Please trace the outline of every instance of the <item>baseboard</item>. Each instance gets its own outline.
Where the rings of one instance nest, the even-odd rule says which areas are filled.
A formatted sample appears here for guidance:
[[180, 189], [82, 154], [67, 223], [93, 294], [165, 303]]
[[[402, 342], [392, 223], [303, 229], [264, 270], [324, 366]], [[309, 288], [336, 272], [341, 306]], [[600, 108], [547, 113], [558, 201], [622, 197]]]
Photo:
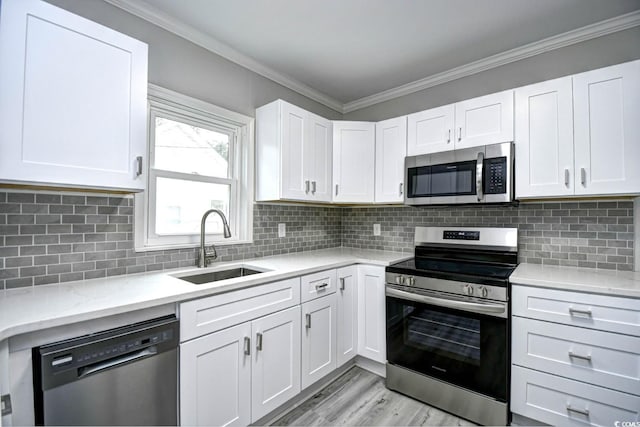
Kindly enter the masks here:
[[360, 356], [356, 356], [355, 361], [355, 365], [359, 367], [383, 378], [386, 378], [386, 364], [382, 363]]

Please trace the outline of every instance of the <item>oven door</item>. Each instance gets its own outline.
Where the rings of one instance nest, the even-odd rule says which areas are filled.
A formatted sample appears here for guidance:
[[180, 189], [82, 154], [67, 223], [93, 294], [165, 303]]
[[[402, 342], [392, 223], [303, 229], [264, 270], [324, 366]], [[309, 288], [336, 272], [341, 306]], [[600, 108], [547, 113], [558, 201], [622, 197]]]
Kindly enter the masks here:
[[387, 356], [388, 362], [465, 388], [486, 395], [503, 402], [507, 402], [508, 378], [508, 316], [506, 303], [494, 302], [487, 303], [454, 296], [446, 296], [438, 292], [409, 290], [394, 286], [387, 286], [386, 309]]

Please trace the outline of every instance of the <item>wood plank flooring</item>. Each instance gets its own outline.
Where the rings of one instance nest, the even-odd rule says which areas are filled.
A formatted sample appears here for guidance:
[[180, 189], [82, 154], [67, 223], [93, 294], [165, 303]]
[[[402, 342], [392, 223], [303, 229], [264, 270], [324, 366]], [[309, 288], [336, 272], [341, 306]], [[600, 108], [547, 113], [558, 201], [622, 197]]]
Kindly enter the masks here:
[[358, 367], [354, 367], [340, 377], [281, 418], [274, 422], [273, 426], [473, 426], [474, 424], [395, 392], [387, 389], [384, 384], [384, 379]]

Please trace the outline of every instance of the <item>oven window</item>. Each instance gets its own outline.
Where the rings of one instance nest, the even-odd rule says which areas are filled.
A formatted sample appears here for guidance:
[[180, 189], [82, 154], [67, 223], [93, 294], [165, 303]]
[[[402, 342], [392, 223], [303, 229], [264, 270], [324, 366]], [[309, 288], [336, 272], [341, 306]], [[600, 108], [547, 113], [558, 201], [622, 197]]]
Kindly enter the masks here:
[[476, 182], [475, 177], [476, 161], [466, 161], [439, 165], [410, 168], [408, 171], [408, 197], [431, 197], [465, 195], [472, 195], [476, 193]]
[[441, 355], [448, 358], [465, 362], [476, 366], [480, 365], [480, 352], [481, 324], [480, 320], [453, 314], [439, 313], [427, 310], [405, 307], [410, 313], [406, 314], [405, 342], [410, 346]]

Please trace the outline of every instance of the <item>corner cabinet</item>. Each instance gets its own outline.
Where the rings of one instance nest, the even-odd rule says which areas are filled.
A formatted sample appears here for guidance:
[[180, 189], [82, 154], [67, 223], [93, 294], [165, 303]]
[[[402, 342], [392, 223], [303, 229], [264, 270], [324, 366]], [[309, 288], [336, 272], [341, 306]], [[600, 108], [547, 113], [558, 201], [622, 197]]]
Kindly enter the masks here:
[[147, 104], [147, 44], [39, 0], [2, 0], [0, 15], [0, 61], [3, 65], [0, 83], [0, 181], [8, 183], [71, 187], [83, 187], [140, 191], [144, 189], [145, 179], [142, 163], [146, 150]]
[[404, 159], [406, 155], [407, 129], [407, 116], [390, 119], [376, 123], [375, 127], [376, 131], [375, 140], [375, 196], [374, 198], [376, 203], [402, 203], [404, 199]]
[[501, 92], [467, 100], [452, 104], [408, 115], [407, 148], [407, 155], [412, 156], [497, 143], [513, 141], [514, 129], [514, 111], [513, 90]]
[[301, 307], [302, 311], [301, 376], [301, 389], [306, 388], [336, 369], [336, 330], [337, 308], [336, 293], [328, 295], [303, 303]]
[[278, 100], [256, 109], [256, 170], [256, 201], [285, 200], [327, 202], [331, 201], [332, 151], [332, 122], [282, 100]]
[[333, 180], [334, 188], [333, 201], [345, 203], [373, 203], [375, 188], [374, 183], [375, 171], [375, 124], [370, 122], [353, 122], [343, 121], [339, 122], [333, 121]]

